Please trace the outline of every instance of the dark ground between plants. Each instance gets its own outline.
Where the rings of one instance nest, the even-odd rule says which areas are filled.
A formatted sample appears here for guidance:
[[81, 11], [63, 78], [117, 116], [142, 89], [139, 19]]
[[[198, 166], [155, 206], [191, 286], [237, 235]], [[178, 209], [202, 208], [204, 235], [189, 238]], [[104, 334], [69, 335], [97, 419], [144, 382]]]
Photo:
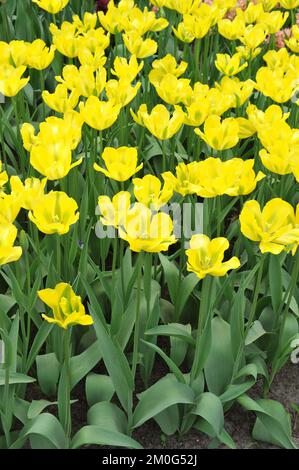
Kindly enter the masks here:
[[[194, 429], [185, 435], [164, 436], [155, 421], [151, 420], [133, 432], [133, 437], [146, 449], [207, 449], [210, 441], [208, 437]], [[299, 366], [289, 363], [277, 375], [273, 383], [269, 397], [278, 401], [284, 406], [291, 415], [293, 435], [294, 442], [299, 448], [299, 418], [291, 408], [291, 403], [299, 404]], [[251, 432], [255, 421], [255, 415], [242, 409], [237, 403], [227, 413], [225, 417], [225, 427], [240, 449], [275, 449], [275, 446], [253, 440], [251, 436]], [[88, 406], [85, 397], [84, 383], [80, 383], [74, 390], [72, 397], [79, 401], [72, 405], [73, 429], [74, 433], [88, 423], [86, 421]], [[42, 399], [39, 388], [35, 385], [31, 385], [27, 392], [27, 400]], [[166, 373], [164, 364], [157, 360], [159, 367], [154, 368], [153, 383]], [[262, 396], [262, 384], [260, 380], [248, 393], [253, 398], [258, 398]], [[46, 411], [57, 415], [57, 407], [48, 407]], [[88, 448], [99, 449], [102, 447], [96, 446], [88, 446]], [[224, 444], [219, 448], [225, 448]]]

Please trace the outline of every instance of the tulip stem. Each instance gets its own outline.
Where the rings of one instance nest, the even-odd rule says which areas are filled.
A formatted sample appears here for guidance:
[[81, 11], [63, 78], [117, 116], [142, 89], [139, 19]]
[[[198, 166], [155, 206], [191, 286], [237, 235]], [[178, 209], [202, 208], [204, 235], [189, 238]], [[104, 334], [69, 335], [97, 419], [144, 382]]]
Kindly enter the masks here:
[[71, 379], [70, 356], [70, 334], [69, 330], [65, 330], [64, 335], [64, 361], [66, 377], [66, 408], [67, 406], [65, 417], [65, 431], [68, 439], [70, 438], [71, 434], [72, 423], [71, 416], [71, 399], [70, 395], [71, 391]]
[[136, 261], [137, 277], [136, 283], [137, 288], [136, 297], [136, 312], [135, 323], [133, 345], [132, 370], [133, 381], [135, 378], [138, 360], [138, 356], [140, 331], [140, 314], [141, 292], [141, 288], [143, 257], [143, 251], [138, 256], [137, 263]]
[[56, 234], [56, 264], [57, 274], [60, 281], [61, 273], [61, 250], [60, 235], [58, 234]]
[[201, 347], [200, 340], [202, 336], [204, 329], [209, 321], [211, 320], [210, 315], [210, 294], [212, 282], [212, 278], [208, 275], [202, 280], [201, 295], [199, 306], [198, 323], [196, 338], [196, 344], [193, 364], [191, 369], [190, 380], [190, 387], [193, 383], [196, 378], [197, 378], [200, 371], [200, 357], [202, 353]]
[[249, 315], [247, 324], [245, 330], [244, 338], [246, 341], [246, 337], [253, 322], [256, 310], [257, 303], [261, 285], [263, 270], [264, 265], [265, 257], [266, 256], [262, 255], [259, 262], [259, 266], [256, 283], [255, 286], [253, 299]]

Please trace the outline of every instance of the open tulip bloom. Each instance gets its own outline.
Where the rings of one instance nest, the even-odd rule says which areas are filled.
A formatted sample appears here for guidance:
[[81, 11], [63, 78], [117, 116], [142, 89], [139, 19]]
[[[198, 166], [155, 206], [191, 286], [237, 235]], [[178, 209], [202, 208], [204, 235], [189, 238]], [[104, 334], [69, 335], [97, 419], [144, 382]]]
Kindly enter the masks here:
[[[0, 0], [0, 437], [0, 449], [33, 448], [125, 448], [160, 447], [159, 436], [180, 436], [180, 447], [244, 447], [243, 434], [251, 448], [247, 412], [251, 412], [253, 441], [267, 442], [267, 446], [294, 449], [298, 443], [293, 437], [298, 409], [291, 392], [296, 389], [299, 336], [299, 0], [105, 0]], [[153, 421], [157, 432], [148, 433]], [[237, 430], [230, 424], [237, 421], [241, 423]], [[235, 415], [243, 409], [242, 421]], [[287, 413], [290, 402], [294, 414]]]

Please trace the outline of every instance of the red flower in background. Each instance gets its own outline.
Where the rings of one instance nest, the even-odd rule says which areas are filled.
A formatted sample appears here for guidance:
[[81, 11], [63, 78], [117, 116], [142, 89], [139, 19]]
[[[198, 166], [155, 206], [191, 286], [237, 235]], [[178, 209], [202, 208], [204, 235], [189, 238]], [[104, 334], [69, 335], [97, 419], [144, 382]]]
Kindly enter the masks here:
[[97, 0], [96, 5], [96, 11], [101, 11], [106, 12], [108, 7], [108, 4], [110, 0]]

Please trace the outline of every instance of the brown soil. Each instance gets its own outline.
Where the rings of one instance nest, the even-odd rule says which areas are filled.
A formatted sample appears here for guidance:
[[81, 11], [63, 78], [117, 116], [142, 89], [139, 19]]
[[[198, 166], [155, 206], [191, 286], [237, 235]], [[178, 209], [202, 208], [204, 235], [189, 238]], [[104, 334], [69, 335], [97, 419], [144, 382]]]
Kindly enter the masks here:
[[[164, 436], [154, 420], [150, 420], [134, 432], [133, 436], [144, 448], [151, 449], [204, 449], [208, 448], [210, 440], [207, 436], [195, 430], [191, 430], [188, 434], [184, 435]], [[299, 423], [296, 415], [290, 406], [291, 402], [299, 406], [299, 366], [288, 363], [275, 378], [269, 397], [278, 401], [291, 413], [294, 441], [299, 448]], [[251, 431], [255, 421], [255, 417], [254, 413], [247, 412], [236, 403], [227, 413], [225, 417], [225, 427], [227, 431], [235, 441], [238, 448], [244, 449], [255, 448], [263, 449], [276, 447], [265, 443], [254, 441], [251, 436]], [[80, 383], [74, 390], [71, 397], [79, 400], [72, 406], [73, 416], [73, 433], [77, 432], [80, 428], [87, 424], [86, 417], [88, 408], [85, 397], [84, 383]], [[28, 400], [43, 398], [36, 384], [28, 389], [27, 396]], [[165, 368], [164, 364], [160, 363], [158, 368], [153, 371], [153, 383], [167, 372]], [[262, 385], [259, 381], [253, 389], [249, 391], [249, 395], [255, 398], [261, 397]], [[56, 415], [57, 413], [57, 408], [53, 406], [45, 410]], [[91, 446], [91, 448], [98, 448], [98, 446]]]

